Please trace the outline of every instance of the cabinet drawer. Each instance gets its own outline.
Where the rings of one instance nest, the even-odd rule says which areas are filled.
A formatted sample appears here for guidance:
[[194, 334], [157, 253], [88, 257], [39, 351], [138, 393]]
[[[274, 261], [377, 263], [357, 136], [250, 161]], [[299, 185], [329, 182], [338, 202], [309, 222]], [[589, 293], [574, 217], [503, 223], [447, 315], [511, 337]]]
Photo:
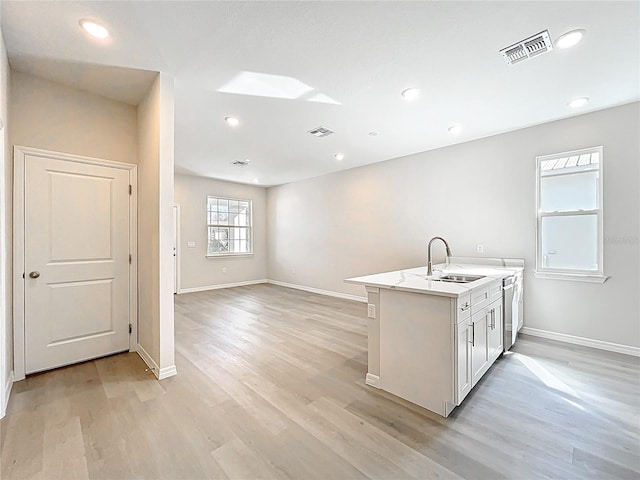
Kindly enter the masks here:
[[502, 282], [501, 280], [491, 284], [489, 287], [490, 290], [489, 295], [489, 303], [492, 303], [499, 300], [502, 300]]
[[467, 319], [471, 316], [471, 296], [470, 292], [465, 294], [461, 295], [457, 298], [456, 313], [457, 311], [456, 323], [459, 323]]
[[490, 286], [485, 286], [480, 288], [476, 289], [471, 292], [471, 309], [473, 314], [480, 311], [483, 308], [489, 305], [490, 301]]

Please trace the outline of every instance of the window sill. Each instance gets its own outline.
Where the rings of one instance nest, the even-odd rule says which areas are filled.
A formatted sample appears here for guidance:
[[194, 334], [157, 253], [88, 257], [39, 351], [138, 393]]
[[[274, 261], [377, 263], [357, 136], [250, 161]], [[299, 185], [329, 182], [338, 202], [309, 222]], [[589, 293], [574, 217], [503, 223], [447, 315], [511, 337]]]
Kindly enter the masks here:
[[600, 274], [583, 274], [575, 273], [557, 272], [535, 271], [533, 273], [536, 278], [561, 280], [568, 281], [574, 281], [592, 283], [603, 283], [610, 277]]
[[206, 258], [213, 258], [232, 257], [249, 257], [254, 255], [254, 253], [227, 253], [223, 254], [205, 255]]

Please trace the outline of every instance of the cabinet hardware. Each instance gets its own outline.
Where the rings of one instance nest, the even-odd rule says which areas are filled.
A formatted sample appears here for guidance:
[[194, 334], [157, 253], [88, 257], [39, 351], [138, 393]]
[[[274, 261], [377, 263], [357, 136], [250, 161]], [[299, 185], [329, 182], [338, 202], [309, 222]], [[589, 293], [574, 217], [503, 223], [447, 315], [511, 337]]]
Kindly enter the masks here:
[[472, 331], [472, 340], [471, 338], [472, 347], [475, 346], [475, 324], [473, 323], [471, 323]]
[[462, 311], [465, 311], [469, 309], [470, 307], [470, 305], [467, 301], [465, 304], [460, 307], [461, 312]]
[[490, 310], [491, 316], [491, 329], [494, 330], [495, 328], [495, 308], [494, 308]]

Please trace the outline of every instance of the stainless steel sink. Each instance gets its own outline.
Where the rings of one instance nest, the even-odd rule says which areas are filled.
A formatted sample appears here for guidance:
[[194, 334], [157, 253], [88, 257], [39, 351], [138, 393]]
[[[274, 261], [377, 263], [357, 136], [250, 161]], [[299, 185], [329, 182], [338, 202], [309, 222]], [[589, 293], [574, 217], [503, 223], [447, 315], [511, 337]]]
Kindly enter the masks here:
[[484, 276], [472, 275], [468, 275], [460, 274], [456, 275], [450, 274], [452, 275], [443, 275], [437, 278], [431, 279], [435, 281], [440, 281], [456, 283], [469, 283], [486, 277]]

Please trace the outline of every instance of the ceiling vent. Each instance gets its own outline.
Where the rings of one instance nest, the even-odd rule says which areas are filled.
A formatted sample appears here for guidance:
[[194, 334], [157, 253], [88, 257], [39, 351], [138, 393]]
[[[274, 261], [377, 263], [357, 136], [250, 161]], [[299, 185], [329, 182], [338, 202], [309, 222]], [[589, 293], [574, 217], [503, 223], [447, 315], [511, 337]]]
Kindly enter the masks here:
[[336, 133], [323, 126], [319, 126], [307, 132], [317, 137], [324, 137]]
[[542, 32], [503, 49], [500, 52], [505, 60], [510, 65], [523, 61], [542, 54], [552, 50], [553, 46], [549, 36], [549, 32], [546, 30]]
[[248, 159], [245, 159], [241, 160], [237, 160], [233, 162], [232, 161], [232, 165], [241, 166], [248, 166], [250, 162], [250, 160]]

